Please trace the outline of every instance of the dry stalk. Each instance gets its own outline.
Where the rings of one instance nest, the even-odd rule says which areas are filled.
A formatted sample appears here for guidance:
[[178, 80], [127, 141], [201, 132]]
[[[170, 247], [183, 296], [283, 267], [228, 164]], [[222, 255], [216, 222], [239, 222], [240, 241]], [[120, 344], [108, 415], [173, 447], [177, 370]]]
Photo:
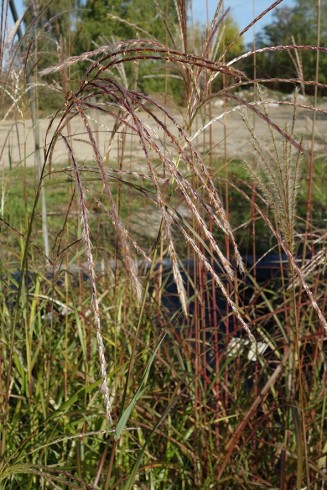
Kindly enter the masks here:
[[92, 251], [92, 245], [90, 237], [87, 213], [88, 213], [85, 201], [82, 183], [78, 165], [75, 158], [74, 153], [66, 137], [63, 134], [62, 137], [70, 153], [74, 171], [76, 187], [79, 195], [79, 202], [81, 210], [81, 220], [83, 233], [82, 237], [84, 242], [89, 271], [91, 288], [91, 301], [94, 317], [100, 363], [100, 369], [102, 381], [101, 390], [104, 398], [106, 418], [110, 424], [112, 424], [111, 405], [107, 377], [107, 364], [105, 354], [105, 349], [101, 329], [101, 325], [97, 291], [95, 267]]
[[[274, 212], [275, 217], [281, 228], [282, 235], [288, 248], [292, 254], [294, 250], [294, 243], [297, 189], [299, 178], [299, 170], [301, 158], [301, 153], [299, 148], [298, 152], [292, 151], [292, 145], [285, 140], [281, 151], [271, 126], [268, 126], [270, 131], [274, 154], [264, 148], [250, 124], [245, 114], [241, 116], [252, 137], [254, 150], [257, 156], [257, 165], [253, 165], [244, 160], [244, 164], [255, 182], [261, 190], [267, 201], [271, 206]], [[293, 138], [296, 115], [296, 108], [294, 105], [294, 112], [290, 134], [290, 138]], [[268, 113], [265, 105], [263, 105], [265, 116], [269, 119]], [[259, 98], [263, 98], [259, 89]]]
[[[323, 328], [327, 331], [327, 323], [311, 290], [308, 284], [307, 284], [305, 275], [303, 270], [298, 266], [296, 261], [293, 255], [286, 246], [285, 242], [261, 208], [254, 202], [251, 203], [255, 207], [256, 211], [261, 217], [277, 240], [277, 241], [286, 255], [292, 267], [299, 279], [301, 285], [308, 296], [310, 300], [312, 306], [316, 313]], [[243, 190], [236, 186], [232, 181], [228, 183], [237, 190], [247, 201], [251, 202], [250, 198]], [[266, 203], [265, 199], [261, 196], [263, 200]], [[296, 288], [296, 283], [294, 283]]]

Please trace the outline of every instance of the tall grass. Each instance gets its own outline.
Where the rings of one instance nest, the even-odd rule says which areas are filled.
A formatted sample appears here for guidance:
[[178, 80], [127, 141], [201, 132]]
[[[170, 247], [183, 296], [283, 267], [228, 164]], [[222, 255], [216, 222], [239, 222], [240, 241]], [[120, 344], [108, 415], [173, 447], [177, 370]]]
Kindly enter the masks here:
[[[2, 250], [1, 281], [0, 419], [1, 447], [0, 481], [4, 488], [203, 488], [308, 488], [322, 489], [326, 478], [325, 313], [325, 231], [310, 208], [322, 191], [320, 172], [326, 161], [314, 154], [317, 138], [316, 115], [323, 112], [317, 97], [299, 104], [296, 90], [292, 101], [280, 101], [263, 88], [269, 80], [247, 79], [239, 65], [244, 58], [275, 50], [316, 50], [318, 55], [324, 48], [293, 45], [253, 50], [226, 63], [226, 56], [234, 43], [219, 53], [226, 13], [220, 1], [199, 50], [191, 51], [193, 33], [187, 19], [187, 2], [176, 0], [178, 26], [169, 26], [166, 45], [150, 37], [116, 41], [79, 56], [61, 56], [58, 65], [45, 68], [40, 75], [48, 80], [60, 73], [63, 103], [49, 119], [42, 144], [43, 166], [38, 172], [28, 166], [27, 135], [22, 156], [12, 159], [11, 137], [26, 115], [31, 88], [17, 59], [29, 35], [12, 44], [10, 61], [2, 65], [2, 98], [8, 109], [2, 122], [11, 121], [1, 152], [2, 171], [1, 227], [5, 234]], [[160, 65], [165, 78], [174, 70], [183, 83], [185, 98], [181, 107], [169, 105], [167, 96], [148, 95], [138, 92], [138, 64]], [[240, 112], [240, 124], [252, 145], [248, 154], [230, 160], [228, 120]], [[259, 275], [259, 249], [263, 256], [276, 252], [278, 277], [263, 284]], [[181, 307], [177, 312], [164, 307], [170, 277], [164, 273], [168, 259]], [[39, 200], [43, 192], [48, 205], [49, 251], [43, 249]], [[312, 117], [310, 144], [299, 138], [298, 114], [301, 109]], [[67, 74], [77, 67], [85, 72], [77, 87], [69, 88]], [[287, 81], [293, 87], [319, 86], [318, 80], [304, 80], [300, 69], [297, 78]], [[276, 122], [275, 109], [290, 107], [289, 120], [283, 128]], [[2, 1], [1, 42], [5, 53], [7, 2]], [[241, 35], [281, 1], [278, 1], [246, 27]], [[258, 136], [258, 125], [266, 125], [268, 137]], [[30, 60], [29, 43], [22, 62], [27, 66]], [[222, 142], [217, 136], [221, 123], [224, 127]], [[218, 93], [212, 86], [221, 76]], [[130, 82], [125, 73], [133, 71], [134, 79]], [[61, 162], [56, 161], [60, 150], [64, 156]], [[223, 158], [216, 153], [224, 145]], [[159, 17], [166, 18], [157, 4]], [[253, 91], [251, 101], [245, 87]]]

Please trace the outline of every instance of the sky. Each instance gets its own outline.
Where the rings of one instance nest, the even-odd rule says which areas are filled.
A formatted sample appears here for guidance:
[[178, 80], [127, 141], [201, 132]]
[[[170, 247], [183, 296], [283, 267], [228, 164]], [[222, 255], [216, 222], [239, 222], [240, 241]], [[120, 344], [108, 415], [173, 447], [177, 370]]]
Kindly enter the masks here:
[[[224, 0], [224, 9], [230, 8], [229, 12], [237, 24], [240, 31], [246, 27], [252, 20], [271, 5], [275, 0]], [[206, 9], [206, 0], [193, 0], [193, 13], [194, 19], [196, 19], [203, 23], [206, 23], [207, 12]], [[263, 26], [271, 23], [273, 10], [262, 19], [256, 23], [255, 29], [255, 33], [259, 32]], [[207, 0], [208, 4], [209, 18], [210, 21], [214, 13], [219, 0]], [[252, 41], [254, 32], [252, 27], [244, 36], [244, 43], [246, 44]], [[279, 5], [279, 7], [285, 6], [294, 7], [294, 0], [283, 0]]]
[[[253, 19], [272, 4], [275, 0], [224, 0], [224, 8], [226, 9], [230, 6], [230, 13], [237, 24], [240, 30], [247, 26]], [[210, 21], [219, 0], [192, 0], [193, 4], [193, 13], [194, 19], [206, 25], [206, 1], [208, 2], [208, 11]], [[259, 32], [263, 26], [269, 24], [272, 19], [272, 11], [268, 14], [256, 24], [255, 32]], [[252, 41], [254, 32], [252, 28], [244, 35], [244, 43], [246, 44]], [[19, 16], [24, 12], [23, 4], [23, 0], [16, 0], [15, 2], [18, 13]], [[294, 0], [283, 0], [279, 6], [294, 6]]]

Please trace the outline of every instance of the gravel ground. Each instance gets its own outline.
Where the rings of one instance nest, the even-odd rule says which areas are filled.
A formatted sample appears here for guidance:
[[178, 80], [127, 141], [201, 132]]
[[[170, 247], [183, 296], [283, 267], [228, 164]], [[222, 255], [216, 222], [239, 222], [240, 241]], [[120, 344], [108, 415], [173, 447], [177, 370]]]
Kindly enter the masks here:
[[[192, 141], [202, 153], [207, 152], [212, 138], [213, 156], [222, 156], [226, 154], [226, 158], [244, 158], [252, 152], [252, 138], [242, 119], [240, 110], [231, 111], [232, 107], [228, 106], [225, 118], [222, 107], [217, 107], [213, 104], [211, 117], [218, 118], [213, 124]], [[6, 120], [0, 124], [0, 145], [4, 150], [1, 156], [0, 166], [8, 168], [10, 161], [13, 165], [25, 162], [28, 166], [34, 165], [34, 140], [31, 120], [19, 121]], [[102, 114], [96, 122], [95, 114], [90, 113], [89, 117], [90, 125], [94, 132], [102, 156], [108, 153], [111, 160], [115, 161], [122, 146], [122, 135], [115, 139], [110, 149], [109, 144], [114, 121]], [[74, 152], [80, 163], [94, 161], [93, 151], [87, 137], [86, 131], [80, 119], [76, 117], [71, 122], [71, 130]], [[300, 108], [297, 114], [295, 133], [298, 138], [302, 136], [305, 150], [309, 147], [311, 141], [312, 111]], [[271, 118], [282, 129], [291, 125], [293, 110], [291, 106], [281, 106], [269, 104], [268, 110]], [[143, 152], [137, 136], [127, 135], [127, 140], [124, 147], [124, 156], [126, 161], [140, 163], [143, 157]], [[326, 152], [326, 135], [327, 127], [325, 114], [320, 111], [317, 115], [316, 125], [315, 152]], [[258, 138], [266, 148], [270, 144], [271, 138], [267, 124], [256, 115], [255, 120], [255, 130]], [[40, 119], [40, 141], [49, 143], [60, 120], [55, 120], [47, 134], [50, 119]], [[52, 158], [53, 164], [68, 162], [68, 154], [63, 140], [58, 139]], [[143, 120], [149, 125], [149, 129], [161, 142], [165, 141], [163, 132], [147, 115], [143, 115]], [[201, 119], [197, 118], [191, 132], [191, 138], [204, 124]], [[247, 110], [247, 116], [253, 126], [253, 111]], [[182, 117], [176, 110], [174, 117], [182, 124]], [[176, 136], [176, 128], [169, 122], [168, 126]], [[171, 146], [168, 150], [173, 157], [175, 150]], [[319, 109], [326, 110], [323, 104]], [[212, 118], [207, 117], [206, 122]]]

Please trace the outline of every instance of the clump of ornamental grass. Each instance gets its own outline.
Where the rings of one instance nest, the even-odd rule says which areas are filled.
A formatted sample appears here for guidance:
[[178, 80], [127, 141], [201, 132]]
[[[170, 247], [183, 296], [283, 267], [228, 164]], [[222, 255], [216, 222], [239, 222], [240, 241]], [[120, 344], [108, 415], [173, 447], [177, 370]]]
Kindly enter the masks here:
[[[63, 134], [67, 121], [74, 117], [80, 118], [94, 152], [95, 168], [101, 178], [108, 203], [106, 207], [122, 250], [121, 259], [139, 298], [140, 286], [132, 250], [152, 259], [134, 239], [121, 219], [113, 197], [106, 169], [110, 160], [111, 145], [101, 153], [91, 130], [88, 118], [88, 110], [98, 112], [117, 121], [111, 134], [110, 145], [123, 129], [134, 135], [134, 144], [140, 143], [146, 163], [145, 171], [153, 187], [146, 192], [140, 189], [148, 200], [159, 209], [161, 220], [159, 231], [171, 260], [174, 277], [184, 314], [188, 316], [188, 303], [185, 288], [179, 268], [174, 236], [179, 232], [207, 273], [211, 274], [215, 285], [219, 287], [232, 311], [253, 342], [255, 338], [245, 320], [246, 316], [232, 298], [212, 264], [222, 264], [227, 277], [233, 282], [233, 271], [214, 237], [215, 228], [229, 237], [240, 269], [244, 270], [230, 225], [210, 174], [198, 151], [190, 142], [194, 140], [167, 110], [152, 98], [120, 85], [112, 75], [113, 68], [128, 61], [154, 60], [174, 63], [184, 68], [189, 67], [197, 72], [213, 72], [241, 78], [242, 73], [229, 68], [222, 62], [214, 62], [173, 49], [152, 40], [134, 40], [126, 42], [121, 41], [68, 60], [65, 64], [48, 70], [47, 74], [75, 63], [92, 60], [78, 91], [69, 97], [54, 136], [48, 144], [49, 159], [58, 139], [65, 139], [73, 163], [77, 187], [82, 197], [83, 181], [73, 146], [69, 145]], [[254, 132], [249, 126], [256, 150], [261, 162], [261, 173], [250, 171], [274, 211], [281, 235], [276, 233], [274, 225], [267, 219], [270, 228], [287, 254], [293, 266], [295, 262], [293, 257], [296, 196], [300, 157], [300, 151], [294, 156], [291, 146], [301, 148], [286, 128], [277, 131], [285, 140], [282, 153], [278, 148], [276, 133], [277, 129], [267, 113], [264, 102], [244, 105], [267, 122], [272, 137], [274, 157], [264, 151]], [[295, 359], [290, 348], [278, 355], [279, 363], [268, 377], [265, 385], [246, 412], [228, 444], [219, 475], [225, 470], [238, 441], [243, 435], [251, 416], [259, 409], [262, 399], [272, 392], [277, 405], [279, 396], [275, 386], [286, 369], [297, 369], [288, 360]], [[171, 195], [177, 191], [182, 195], [196, 225], [183, 218], [171, 205]], [[96, 284], [91, 253], [91, 243], [89, 235], [84, 231], [91, 277]], [[193, 103], [188, 103], [190, 121], [200, 105], [197, 101], [197, 91], [189, 90], [196, 95]], [[215, 387], [206, 380], [206, 373], [202, 368], [195, 372], [199, 381], [203, 375], [205, 386]], [[305, 431], [298, 441], [303, 449], [302, 457], [307, 458]], [[321, 319], [322, 315], [309, 287], [304, 285]], [[83, 214], [83, 229], [87, 230], [87, 215]], [[230, 93], [230, 98], [237, 99], [242, 108], [244, 102]], [[191, 86], [197, 85], [197, 77], [191, 77]], [[289, 437], [290, 423], [289, 417], [285, 434]], [[106, 100], [100, 105], [96, 100], [103, 96]], [[191, 173], [193, 177], [193, 186], [186, 176]], [[200, 393], [195, 386], [195, 395], [199, 401]], [[288, 401], [294, 398], [289, 388]], [[286, 297], [283, 309], [287, 308], [289, 301]], [[163, 122], [168, 119], [174, 130]], [[288, 376], [287, 385], [291, 384], [293, 377]], [[163, 174], [168, 176], [169, 183], [163, 179]], [[280, 325], [281, 332], [285, 335], [285, 328]], [[258, 107], [264, 106], [264, 112], [259, 111]], [[81, 197], [81, 210], [85, 206]], [[212, 230], [207, 224], [212, 221]], [[100, 352], [104, 350], [99, 342]], [[200, 341], [202, 333], [197, 335]], [[94, 307], [96, 319], [98, 314]], [[103, 380], [107, 377], [104, 371]]]
[[[297, 486], [319, 480], [323, 473], [323, 395], [319, 388], [322, 374], [316, 367], [324, 368], [323, 349], [322, 281], [318, 272], [323, 256], [316, 257], [314, 270], [299, 268], [293, 255], [296, 244], [296, 195], [300, 158], [300, 145], [286, 128], [280, 128], [271, 121], [264, 100], [247, 102], [235, 90], [255, 83], [235, 67], [244, 58], [267, 51], [299, 49], [303, 46], [281, 46], [252, 51], [225, 63], [225, 51], [217, 55], [225, 14], [220, 0], [200, 53], [189, 53], [186, 2], [176, 1], [179, 36], [169, 36], [167, 45], [150, 38], [119, 41], [62, 61], [58, 66], [45, 69], [43, 75], [64, 74], [75, 64], [89, 66], [75, 91], [65, 90], [65, 103], [51, 120], [44, 143], [44, 163], [39, 170], [36, 197], [25, 234], [21, 260], [24, 270], [30, 262], [38, 200], [45, 183], [55, 173], [52, 155], [62, 140], [68, 152], [68, 165], [62, 174], [74, 181], [90, 286], [80, 283], [77, 291], [72, 286], [69, 267], [63, 269], [64, 283], [58, 288], [54, 278], [51, 294], [41, 293], [39, 279], [32, 294], [19, 282], [12, 334], [2, 336], [11, 347], [7, 373], [14, 374], [13, 385], [8, 374], [6, 381], [4, 441], [1, 479], [6, 482], [20, 480], [19, 474], [28, 475], [30, 487], [40, 481], [77, 488], [132, 488], [135, 483], [149, 487], [209, 488], [217, 484], [223, 488], [248, 488], [252, 485], [283, 486], [289, 475], [297, 475]], [[273, 140], [273, 153], [266, 152], [247, 121], [261, 170], [248, 167], [262, 195], [253, 187], [251, 196], [238, 188], [240, 198], [257, 212], [278, 244], [288, 254], [292, 279], [289, 289], [285, 287], [285, 270], [281, 262], [281, 289], [261, 288], [254, 279], [254, 291], [248, 304], [241, 301], [244, 277], [252, 277], [243, 264], [226, 208], [220, 196], [213, 173], [195, 143], [221, 119], [245, 107], [267, 124]], [[154, 97], [139, 93], [136, 82], [128, 86], [123, 66], [145, 62], [174, 66], [184, 83], [185, 101], [183, 123]], [[148, 248], [133, 235], [128, 216], [122, 216], [121, 202], [133, 193], [157, 211], [160, 218], [154, 243]], [[93, 240], [89, 208], [91, 199], [107, 219], [107, 230], [114, 246], [115, 262], [110, 281], [101, 279], [94, 260], [98, 235]], [[162, 309], [159, 295], [151, 291], [151, 283], [165, 256], [169, 257], [181, 305], [179, 324]], [[255, 364], [240, 349], [229, 353], [226, 340], [220, 349], [217, 327], [233, 318], [237, 330], [245, 330], [258, 358]], [[182, 250], [195, 259], [195, 313], [192, 317], [177, 245], [183, 242]], [[217, 289], [227, 303], [223, 318], [215, 319], [213, 325], [204, 325], [203, 298], [214, 297]], [[48, 329], [39, 308], [45, 297], [58, 297], [68, 307]], [[215, 96], [238, 104], [217, 117], [203, 117], [200, 129], [196, 116], [209, 107]], [[100, 148], [91, 122], [98, 115], [102, 117], [102, 129], [109, 134], [105, 147]], [[17, 429], [14, 438], [8, 435], [20, 426], [21, 406], [33, 402], [33, 409], [25, 411], [27, 437]], [[91, 147], [94, 155], [91, 163], [77, 159], [76, 144]], [[218, 77], [232, 81], [215, 95], [210, 88]], [[81, 122], [84, 134], [76, 137], [69, 131], [72, 120]], [[258, 339], [268, 343], [273, 359], [258, 352]], [[56, 235], [55, 242], [70, 222], [71, 196], [61, 230]], [[292, 318], [300, 335], [293, 335], [295, 351], [288, 340]], [[246, 27], [233, 42], [277, 4], [278, 0]], [[99, 180], [99, 194], [88, 182], [91, 174]], [[279, 226], [265, 213], [269, 202]], [[175, 204], [177, 195], [187, 210], [183, 215]], [[207, 364], [206, 354], [214, 352], [215, 366]], [[56, 258], [61, 260], [75, 243], [60, 251]], [[129, 146], [142, 157], [126, 157]], [[10, 326], [10, 316], [4, 308], [3, 317]], [[144, 267], [145, 277], [140, 278], [140, 258]], [[114, 154], [114, 144], [118, 141], [119, 152]], [[290, 385], [295, 380], [299, 394]], [[21, 320], [24, 333], [16, 328]], [[96, 392], [100, 385], [103, 402]], [[227, 179], [227, 187], [236, 185]], [[9, 410], [14, 417], [8, 423]], [[303, 478], [303, 460], [307, 471]]]
[[[251, 135], [255, 154], [255, 158], [252, 163], [243, 161], [258, 188], [263, 195], [267, 203], [272, 209], [277, 227], [281, 235], [281, 243], [288, 256], [291, 278], [291, 288], [289, 289], [291, 301], [290, 315], [286, 315], [285, 334], [292, 347], [285, 350], [284, 363], [280, 364], [286, 366], [286, 405], [297, 400], [297, 393], [299, 393], [299, 410], [297, 414], [290, 410], [290, 414], [286, 416], [285, 443], [287, 449], [289, 442], [291, 425], [295, 424], [301, 462], [305, 461], [307, 473], [309, 479], [307, 438], [305, 430], [304, 408], [303, 383], [303, 375], [302, 368], [299, 363], [300, 355], [300, 345], [302, 333], [297, 321], [296, 308], [294, 257], [297, 193], [300, 175], [301, 143], [296, 153], [290, 141], [284, 139], [282, 150], [279, 146], [273, 129], [269, 126], [272, 144], [272, 148], [264, 148], [246, 116], [244, 115], [243, 120]], [[297, 96], [295, 92], [294, 99], [295, 105], [290, 135], [293, 139], [296, 116], [296, 100]], [[269, 118], [268, 112], [264, 104], [263, 109], [265, 116]], [[303, 470], [298, 467], [297, 472], [299, 479]], [[259, 92], [260, 101], [262, 99], [260, 91]], [[287, 126], [285, 130], [287, 134]]]
[[[265, 149], [256, 135], [256, 131], [251, 126], [250, 122], [244, 114], [243, 119], [251, 135], [256, 156], [253, 164], [248, 161], [243, 161], [246, 167], [257, 186], [261, 191], [274, 212], [275, 219], [287, 248], [292, 255], [294, 252], [295, 230], [297, 203], [297, 193], [299, 184], [300, 172], [300, 165], [302, 158], [302, 141], [297, 148], [293, 147], [290, 140], [284, 140], [282, 149], [271, 126], [267, 126], [271, 136], [272, 148]], [[290, 131], [286, 126], [285, 131], [293, 139], [296, 116], [296, 111], [297, 93], [294, 94], [294, 112]], [[269, 117], [268, 111], [265, 104], [263, 104], [263, 110], [268, 119]], [[259, 90], [260, 101], [261, 99], [261, 94]]]

